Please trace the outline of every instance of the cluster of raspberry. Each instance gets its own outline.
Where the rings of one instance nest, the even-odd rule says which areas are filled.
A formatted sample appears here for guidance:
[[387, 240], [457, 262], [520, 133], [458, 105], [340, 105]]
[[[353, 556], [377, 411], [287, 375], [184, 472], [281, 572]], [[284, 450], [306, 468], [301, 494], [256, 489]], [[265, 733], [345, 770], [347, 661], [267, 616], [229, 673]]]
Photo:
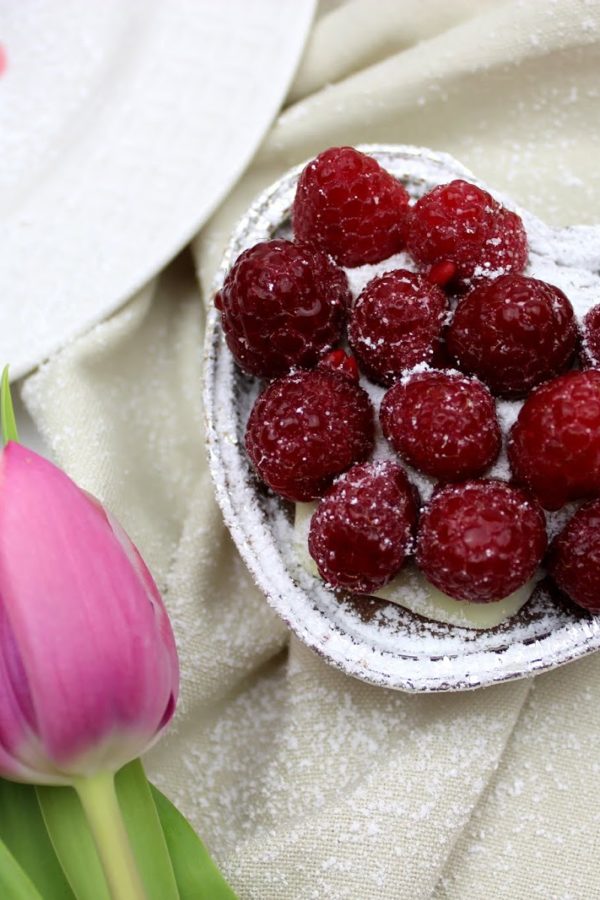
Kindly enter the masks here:
[[[556, 584], [573, 602], [591, 611], [600, 609], [600, 499], [600, 442], [600, 305], [578, 324], [571, 302], [557, 286], [523, 275], [528, 259], [527, 235], [521, 218], [474, 184], [459, 179], [435, 188], [411, 205], [406, 189], [372, 157], [348, 146], [326, 150], [309, 163], [300, 175], [292, 215], [294, 240], [267, 240], [243, 252], [233, 265], [216, 300], [228, 346], [243, 371], [270, 380], [253, 407], [247, 426], [246, 449], [259, 478], [281, 497], [296, 502], [320, 500], [310, 524], [309, 550], [323, 578], [334, 587], [369, 594], [391, 581], [411, 555], [429, 582], [451, 597], [480, 604], [500, 600], [523, 586], [543, 563]], [[414, 267], [393, 269], [370, 280], [353, 305], [344, 268], [382, 262], [402, 250], [409, 252]], [[525, 400], [506, 440], [511, 482], [485, 476], [501, 452], [502, 438], [495, 398]], [[359, 373], [387, 389], [378, 412], [382, 431], [400, 460], [370, 460], [375, 442], [375, 412]], [[590, 501], [579, 507], [548, 548], [545, 512], [583, 499]], [[424, 504], [401, 462], [438, 481], [432, 496]], [[340, 348], [347, 339], [352, 355]]]

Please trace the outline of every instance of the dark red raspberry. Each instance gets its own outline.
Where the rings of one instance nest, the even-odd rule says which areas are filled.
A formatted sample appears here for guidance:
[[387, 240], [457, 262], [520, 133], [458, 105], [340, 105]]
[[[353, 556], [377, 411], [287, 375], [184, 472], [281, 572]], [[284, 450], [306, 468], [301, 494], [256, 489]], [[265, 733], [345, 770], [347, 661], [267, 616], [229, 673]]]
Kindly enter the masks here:
[[373, 158], [350, 147], [333, 147], [323, 152], [308, 164], [300, 175], [293, 207], [293, 225], [295, 237], [300, 240], [313, 242], [332, 255], [340, 265], [354, 266], [381, 261], [401, 249], [405, 242], [405, 222], [409, 196], [404, 187]]
[[578, 371], [569, 372], [537, 388], [525, 402], [511, 430], [508, 445], [508, 458], [516, 480], [531, 490], [545, 508], [551, 510], [558, 509], [570, 500], [600, 495], [600, 371], [593, 369], [584, 372]]
[[364, 461], [370, 454], [374, 441], [373, 409], [366, 392], [344, 374], [324, 367], [308, 372], [296, 372], [272, 382], [258, 398], [249, 417], [246, 433], [246, 450], [260, 477], [273, 491], [292, 501], [309, 501], [323, 495], [335, 477], [355, 463]]
[[600, 501], [594, 501], [583, 506], [577, 511], [557, 537], [552, 542], [547, 561], [547, 570], [558, 586], [573, 602], [590, 611], [600, 612]]
[[384, 384], [391, 384], [398, 375], [422, 362], [436, 362], [439, 354], [442, 329], [447, 308], [447, 300], [443, 291], [423, 276], [399, 268], [375, 278], [366, 285], [352, 311], [348, 334], [349, 342], [364, 372], [374, 381]]
[[351, 299], [345, 273], [332, 262], [327, 255], [312, 247], [283, 240], [273, 240], [257, 244], [240, 255], [229, 272], [215, 302], [219, 310], [228, 346], [241, 368], [254, 375], [272, 377], [285, 373], [293, 367], [310, 367], [316, 363], [320, 355], [340, 339]]
[[500, 206], [496, 219], [492, 235], [485, 244], [484, 260], [478, 267], [483, 267], [483, 272], [476, 271], [474, 275], [486, 278], [511, 273], [519, 274], [525, 269], [528, 258], [528, 247], [527, 236], [523, 222], [519, 215], [505, 207]]
[[546, 548], [545, 518], [540, 507], [523, 492], [500, 481], [489, 479], [446, 486], [435, 493], [422, 515], [418, 533], [416, 557], [418, 565], [429, 580], [444, 593], [456, 599], [485, 603], [503, 599], [523, 585], [531, 578], [540, 563]]
[[587, 366], [600, 367], [600, 304], [590, 309], [586, 315], [583, 322], [583, 328], [581, 357], [582, 365]]
[[411, 547], [412, 537], [417, 517], [417, 496], [404, 471], [399, 465], [387, 461], [355, 466], [339, 479], [320, 503], [311, 521], [308, 543], [310, 552], [323, 578], [332, 585], [359, 593], [373, 592], [388, 582], [400, 570]]
[[434, 273], [440, 271], [439, 264], [449, 262], [456, 266], [455, 284], [462, 287], [474, 277], [493, 277], [499, 273], [522, 272], [527, 262], [527, 241], [523, 223], [517, 215], [507, 210], [488, 193], [480, 188], [463, 180], [456, 180], [447, 184], [438, 186], [420, 199], [410, 210], [407, 219], [407, 244], [409, 251], [419, 263], [433, 268]]
[[459, 302], [446, 337], [448, 351], [463, 371], [476, 375], [488, 385], [493, 393], [509, 398], [526, 395], [536, 385], [557, 375], [569, 365], [576, 351], [578, 332], [572, 305], [561, 290], [540, 280], [519, 275], [505, 275], [494, 280], [481, 282]]
[[454, 372], [426, 371], [412, 374], [396, 383], [385, 395], [381, 405], [380, 415], [383, 432], [394, 448], [412, 467], [443, 481], [459, 481], [479, 476], [497, 459], [501, 446], [501, 432], [496, 416], [494, 400], [481, 382]]

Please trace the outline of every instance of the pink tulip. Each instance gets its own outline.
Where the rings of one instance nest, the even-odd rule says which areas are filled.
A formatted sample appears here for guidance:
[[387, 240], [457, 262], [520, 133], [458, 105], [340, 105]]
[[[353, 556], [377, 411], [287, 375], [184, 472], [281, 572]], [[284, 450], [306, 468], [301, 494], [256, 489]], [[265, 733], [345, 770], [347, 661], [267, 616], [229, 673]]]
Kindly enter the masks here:
[[11, 441], [0, 454], [0, 775], [16, 780], [47, 784], [67, 784], [100, 772], [113, 772], [148, 749], [173, 715], [178, 689], [178, 660], [170, 624], [156, 585], [134, 545], [106, 510], [49, 461]]

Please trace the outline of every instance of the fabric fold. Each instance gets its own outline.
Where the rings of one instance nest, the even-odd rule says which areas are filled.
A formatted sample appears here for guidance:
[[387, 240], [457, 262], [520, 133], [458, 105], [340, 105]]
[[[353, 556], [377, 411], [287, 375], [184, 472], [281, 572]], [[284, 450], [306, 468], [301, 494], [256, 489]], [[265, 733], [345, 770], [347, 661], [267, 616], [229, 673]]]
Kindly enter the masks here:
[[342, 676], [292, 639], [251, 581], [226, 532], [216, 506], [206, 464], [201, 403], [203, 310], [211, 302], [210, 284], [233, 225], [255, 195], [290, 166], [334, 143], [411, 142], [450, 152], [482, 178], [553, 224], [597, 221], [600, 205], [599, 124], [600, 2], [548, 2], [371, 3], [355, 0], [331, 6], [318, 18], [287, 107], [272, 128], [248, 171], [192, 244], [200, 290], [195, 286], [189, 261], [181, 257], [121, 311], [52, 359], [25, 383], [24, 400], [61, 466], [112, 509], [140, 548], [159, 583], [172, 616], [182, 662], [182, 701], [173, 730], [147, 758], [150, 775], [178, 803], [208, 844], [242, 900], [307, 900], [311, 898], [377, 900], [482, 900], [486, 897], [587, 899], [598, 894], [594, 871], [600, 807], [594, 747], [600, 721], [595, 695], [600, 681], [600, 659], [592, 657], [538, 678], [459, 695], [411, 696], [380, 690]]

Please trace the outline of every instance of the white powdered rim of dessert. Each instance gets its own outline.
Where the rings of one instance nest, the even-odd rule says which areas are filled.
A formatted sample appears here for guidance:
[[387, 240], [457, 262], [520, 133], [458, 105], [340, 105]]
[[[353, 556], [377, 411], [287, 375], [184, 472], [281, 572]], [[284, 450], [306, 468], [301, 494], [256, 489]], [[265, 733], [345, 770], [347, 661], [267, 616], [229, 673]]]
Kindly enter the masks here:
[[[561, 606], [540, 591], [519, 614], [491, 631], [476, 631], [423, 619], [400, 607], [375, 601], [345, 599], [305, 570], [298, 559], [294, 544], [293, 516], [288, 505], [259, 488], [245, 454], [243, 439], [247, 417], [261, 386], [257, 379], [250, 379], [238, 370], [224, 341], [217, 311], [212, 308], [207, 325], [204, 396], [210, 465], [219, 504], [235, 542], [261, 591], [299, 638], [343, 671], [374, 684], [411, 691], [462, 690], [522, 677], [566, 663], [600, 647], [600, 619]], [[551, 228], [481, 182], [449, 155], [415, 147], [370, 145], [357, 148], [372, 155], [404, 183], [413, 198], [446, 181], [461, 177], [480, 185], [522, 216], [529, 237], [530, 257], [526, 273], [556, 285], [568, 295], [579, 318], [600, 300], [600, 226], [574, 226], [563, 229]], [[213, 288], [218, 291], [231, 264], [244, 249], [285, 231], [301, 165], [290, 171], [259, 197], [236, 227]], [[355, 296], [367, 280], [381, 272], [407, 263], [402, 253], [381, 264], [351, 270], [351, 288]], [[497, 405], [503, 428], [517, 415], [519, 403], [502, 401]], [[492, 473], [506, 478], [506, 458], [501, 456]], [[561, 515], [548, 522], [551, 534], [560, 525]], [[410, 473], [426, 497], [427, 485]]]

